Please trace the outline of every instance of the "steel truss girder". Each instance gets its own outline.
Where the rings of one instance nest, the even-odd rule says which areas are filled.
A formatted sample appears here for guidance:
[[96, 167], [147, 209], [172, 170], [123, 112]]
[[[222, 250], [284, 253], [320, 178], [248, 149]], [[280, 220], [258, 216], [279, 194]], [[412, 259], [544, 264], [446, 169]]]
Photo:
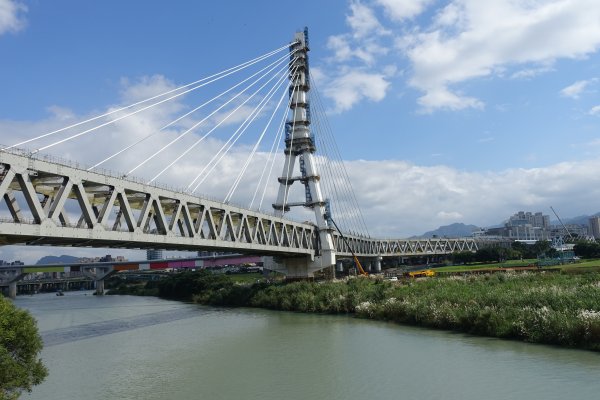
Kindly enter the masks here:
[[[9, 209], [11, 217], [0, 221], [0, 244], [15, 244], [131, 248], [156, 248], [186, 250], [213, 249], [249, 252], [268, 255], [306, 255], [313, 257], [319, 253], [318, 234], [314, 225], [295, 222], [170, 190], [84, 170], [59, 163], [12, 153], [0, 152], [0, 164], [5, 167], [0, 177], [0, 200]], [[479, 248], [475, 239], [374, 239], [355, 236], [346, 236], [355, 253], [360, 256], [403, 256], [447, 254], [457, 251], [475, 251]], [[74, 200], [82, 213], [77, 222], [70, 223], [65, 206], [67, 200]], [[348, 247], [340, 238], [338, 232], [333, 232], [333, 239], [336, 256], [347, 256], [351, 254]], [[108, 223], [111, 210], [117, 213], [114, 223]], [[23, 217], [24, 210], [34, 217], [29, 219]]]
[[[314, 258], [317, 248], [317, 231], [313, 225], [300, 223], [162, 188], [84, 170], [63, 164], [18, 154], [0, 152], [0, 163], [5, 167], [0, 179], [0, 200], [10, 212], [11, 217], [0, 220], [0, 245], [31, 243], [38, 245], [138, 248], [154, 248], [186, 250], [213, 249], [279, 255], [305, 255]], [[67, 205], [69, 199], [80, 219], [69, 223]], [[110, 223], [109, 215], [113, 211], [117, 214], [114, 223]], [[34, 218], [23, 218], [24, 213]]]
[[339, 234], [335, 231], [334, 236], [334, 243], [337, 256], [351, 256], [349, 245], [357, 256], [370, 257], [375, 255], [380, 256], [399, 256], [440, 255], [463, 251], [470, 251], [474, 252], [478, 250], [478, 242], [472, 238], [446, 239], [376, 239], [345, 235], [347, 243], [342, 240]]

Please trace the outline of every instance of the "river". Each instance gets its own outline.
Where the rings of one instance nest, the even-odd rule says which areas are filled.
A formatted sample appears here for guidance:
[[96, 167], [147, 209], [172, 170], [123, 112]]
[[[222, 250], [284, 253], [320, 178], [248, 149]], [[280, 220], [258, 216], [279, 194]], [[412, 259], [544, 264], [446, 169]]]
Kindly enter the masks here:
[[45, 344], [42, 357], [49, 370], [48, 378], [22, 399], [259, 399], [263, 400], [324, 399], [454, 399], [467, 400], [520, 399], [535, 400], [594, 399], [600, 392], [600, 354], [409, 327], [342, 316], [311, 315], [251, 309], [221, 309], [163, 300], [151, 297], [115, 296], [92, 296], [90, 292], [67, 292], [61, 297], [50, 294], [17, 297], [15, 305], [29, 310], [36, 319]]

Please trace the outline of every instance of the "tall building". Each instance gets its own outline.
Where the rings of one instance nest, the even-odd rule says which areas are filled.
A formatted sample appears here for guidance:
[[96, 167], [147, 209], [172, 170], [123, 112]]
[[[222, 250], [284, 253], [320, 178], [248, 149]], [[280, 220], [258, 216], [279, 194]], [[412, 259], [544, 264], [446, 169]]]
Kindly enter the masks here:
[[549, 215], [543, 215], [542, 212], [537, 212], [534, 214], [530, 212], [519, 211], [519, 212], [510, 217], [507, 225], [508, 227], [526, 225], [531, 225], [532, 227], [545, 229], [549, 228], [550, 224], [550, 220]]
[[533, 213], [529, 212], [519, 211], [519, 212], [510, 217], [505, 226], [506, 231], [508, 236], [517, 240], [546, 240], [550, 239], [550, 220], [548, 215], [544, 215], [540, 212]]
[[597, 216], [589, 218], [589, 234], [593, 236], [593, 237], [597, 239], [600, 238], [600, 217]]
[[162, 259], [163, 257], [163, 250], [161, 249], [151, 249], [147, 250], [147, 260], [153, 260]]

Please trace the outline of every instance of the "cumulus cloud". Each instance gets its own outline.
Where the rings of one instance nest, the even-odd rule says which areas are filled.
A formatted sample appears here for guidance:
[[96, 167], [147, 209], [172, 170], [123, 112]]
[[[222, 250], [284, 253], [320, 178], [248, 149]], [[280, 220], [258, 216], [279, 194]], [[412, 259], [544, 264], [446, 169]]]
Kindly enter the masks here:
[[0, 35], [10, 32], [13, 33], [20, 31], [25, 27], [26, 23], [24, 15], [27, 11], [27, 7], [20, 1], [8, 0], [0, 0]]
[[355, 104], [364, 99], [376, 102], [383, 100], [389, 87], [389, 83], [384, 74], [372, 73], [356, 70], [349, 70], [334, 78], [327, 84], [324, 90], [325, 95], [333, 100], [335, 104], [334, 111], [339, 112], [345, 111], [351, 109]]
[[409, 19], [421, 14], [434, 0], [376, 0], [376, 3], [382, 6], [390, 17], [395, 20], [401, 21], [405, 19]]
[[326, 97], [330, 98], [334, 103], [333, 112], [342, 112], [350, 109], [363, 100], [380, 101], [385, 98], [391, 84], [391, 79], [396, 73], [397, 69], [396, 65], [380, 65], [380, 58], [387, 55], [391, 48], [381, 43], [382, 38], [389, 38], [393, 32], [383, 27], [378, 19], [373, 8], [367, 4], [352, 0], [350, 4], [350, 13], [345, 20], [351, 32], [329, 36], [327, 43], [328, 49], [332, 51], [332, 56], [326, 59], [326, 66], [312, 68], [312, 76]]
[[353, 36], [356, 38], [363, 38], [371, 34], [385, 35], [390, 33], [388, 30], [384, 29], [371, 8], [357, 1], [350, 2], [350, 8], [351, 14], [347, 16], [347, 22], [353, 32]]
[[600, 105], [599, 105], [592, 107], [589, 112], [590, 115], [600, 115]]
[[[344, 71], [350, 68], [357, 68], [372, 75], [382, 77], [382, 63], [396, 65], [398, 69], [404, 69], [403, 63], [408, 62], [407, 84], [422, 93], [417, 101], [422, 112], [428, 113], [441, 110], [485, 109], [485, 100], [468, 93], [463, 88], [466, 82], [489, 77], [520, 79], [531, 79], [554, 70], [556, 59], [579, 59], [597, 51], [600, 45], [600, 3], [594, 0], [545, 0], [522, 2], [507, 0], [484, 2], [477, 0], [447, 0], [443, 2], [428, 0], [374, 0], [370, 2], [351, 1], [346, 21], [350, 32], [330, 36], [327, 47], [333, 52], [327, 68], [333, 79], [343, 80]], [[369, 99], [360, 93], [361, 84], [355, 84], [352, 98], [359, 98], [342, 107], [331, 89], [325, 93], [335, 100], [337, 110], [347, 110], [359, 103], [362, 98]], [[565, 88], [561, 94], [568, 97], [577, 96], [589, 82], [581, 80], [581, 87]], [[384, 74], [383, 78], [391, 88], [392, 78]], [[393, 47], [398, 51], [395, 55], [390, 52]]]
[[597, 80], [595, 77], [594, 79], [577, 81], [570, 85], [564, 88], [560, 92], [560, 94], [565, 97], [569, 97], [577, 100], [580, 96], [590, 84], [596, 82]]
[[600, 44], [600, 3], [593, 0], [554, 0], [530, 2], [499, 1], [483, 2], [476, 0], [458, 0], [450, 2], [438, 12], [434, 23], [405, 35], [398, 42], [413, 66], [413, 74], [409, 81], [410, 85], [423, 92], [420, 104], [429, 110], [444, 109], [481, 108], [482, 101], [456, 92], [454, 86], [469, 80], [496, 75], [505, 68], [520, 65], [540, 65], [546, 68], [559, 58], [579, 58], [596, 51]]
[[487, 226], [499, 223], [518, 210], [524, 210], [548, 212], [551, 205], [560, 210], [562, 214], [574, 216], [599, 211], [596, 199], [600, 194], [600, 189], [593, 189], [600, 184], [600, 179], [594, 171], [600, 166], [600, 160], [559, 163], [542, 168], [520, 169], [510, 169], [498, 172], [467, 172], [444, 166], [424, 167], [401, 161], [355, 161], [347, 163], [358, 198], [374, 235], [378, 237], [406, 237], [422, 233], [448, 223], [461, 222]]

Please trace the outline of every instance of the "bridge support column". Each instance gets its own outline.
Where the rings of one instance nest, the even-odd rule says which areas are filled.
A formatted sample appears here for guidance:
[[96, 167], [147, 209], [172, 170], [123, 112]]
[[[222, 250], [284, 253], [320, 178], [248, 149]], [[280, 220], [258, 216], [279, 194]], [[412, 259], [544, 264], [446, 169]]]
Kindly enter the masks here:
[[381, 267], [382, 257], [380, 256], [376, 257], [375, 256], [374, 263], [374, 272], [379, 273], [380, 273], [382, 268]]
[[16, 298], [17, 294], [17, 281], [14, 281], [9, 283], [9, 289], [8, 294], [9, 298], [14, 299]]
[[23, 278], [26, 274], [22, 268], [12, 268], [4, 269], [0, 272], [0, 281], [4, 284], [8, 284], [8, 294], [10, 299], [15, 299], [17, 295], [17, 282]]
[[96, 289], [96, 295], [103, 295], [104, 293], [104, 279], [99, 279], [94, 281]]
[[338, 260], [336, 264], [337, 268], [337, 272], [341, 272], [340, 273], [344, 271], [344, 269], [343, 264], [341, 260]]
[[88, 278], [92, 279], [94, 281], [96, 289], [96, 295], [104, 295], [104, 279], [114, 272], [113, 265], [110, 266], [104, 266], [100, 267], [96, 266], [82, 266], [81, 269], [82, 274]]
[[314, 277], [314, 272], [321, 270], [325, 268], [330, 268], [335, 266], [335, 255], [329, 252], [321, 256], [314, 257], [314, 261], [307, 257], [273, 258], [275, 257], [263, 257], [263, 264], [264, 268], [282, 273], [286, 275], [286, 278], [295, 279], [304, 279]]

